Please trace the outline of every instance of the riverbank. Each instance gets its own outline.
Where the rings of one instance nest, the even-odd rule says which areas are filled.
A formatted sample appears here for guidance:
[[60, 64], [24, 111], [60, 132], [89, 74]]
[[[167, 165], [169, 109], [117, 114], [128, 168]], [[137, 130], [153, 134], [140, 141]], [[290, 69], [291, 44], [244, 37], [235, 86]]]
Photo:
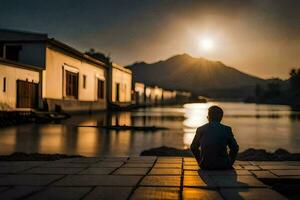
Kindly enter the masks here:
[[[286, 150], [282, 149], [277, 149], [277, 150], [273, 152], [269, 152], [263, 149], [255, 149], [251, 148], [239, 153], [237, 157], [237, 160], [244, 161], [300, 161], [300, 153], [291, 153]], [[192, 152], [188, 149], [178, 149], [170, 147], [162, 146], [162, 147], [145, 150], [139, 155], [144, 156], [176, 156], [193, 157], [193, 156]]]
[[[300, 161], [300, 153], [291, 153], [283, 149], [278, 149], [273, 152], [269, 152], [265, 150], [261, 149], [255, 149], [251, 148], [239, 153], [237, 159], [239, 161]], [[86, 156], [77, 155], [53, 154], [28, 153], [16, 152], [9, 155], [0, 155], [0, 161], [50, 161], [71, 158], [83, 158]], [[148, 156], [171, 157], [194, 157], [189, 149], [183, 150], [185, 149], [178, 149], [170, 147], [162, 146], [162, 147], [145, 150], [141, 152], [140, 156]]]

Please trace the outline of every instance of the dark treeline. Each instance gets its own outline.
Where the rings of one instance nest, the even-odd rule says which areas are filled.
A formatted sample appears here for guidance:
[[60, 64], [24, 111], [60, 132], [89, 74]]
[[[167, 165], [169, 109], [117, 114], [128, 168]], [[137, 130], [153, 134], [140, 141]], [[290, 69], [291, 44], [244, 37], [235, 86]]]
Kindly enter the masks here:
[[109, 55], [105, 55], [104, 53], [94, 50], [96, 49], [91, 48], [90, 50], [85, 52], [85, 54], [86, 54], [92, 57], [93, 58], [101, 61], [108, 66], [111, 66], [112, 65], [112, 61], [110, 56]]
[[292, 69], [289, 74], [291, 76], [286, 80], [284, 81], [280, 79], [272, 79], [268, 80], [267, 84], [262, 86], [262, 85], [257, 84], [254, 90], [254, 95], [247, 98], [246, 101], [249, 102], [264, 103], [285, 104], [297, 107], [300, 107], [300, 68], [298, 69]]

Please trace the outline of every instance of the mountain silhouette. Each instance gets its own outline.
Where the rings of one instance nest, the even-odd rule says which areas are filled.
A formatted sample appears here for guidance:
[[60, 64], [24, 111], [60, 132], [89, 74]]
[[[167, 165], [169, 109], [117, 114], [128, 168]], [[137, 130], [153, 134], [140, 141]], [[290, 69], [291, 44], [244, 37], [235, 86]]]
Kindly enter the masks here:
[[204, 58], [194, 58], [187, 54], [182, 54], [180, 55], [176, 55], [165, 60], [150, 64], [143, 62], [135, 63], [127, 67], [131, 69], [133, 73], [133, 80], [137, 82], [142, 82], [148, 85], [157, 85], [164, 88], [180, 90], [188, 90], [195, 94], [200, 95], [219, 96], [240, 97], [249, 95], [253, 88], [256, 84], [265, 85], [266, 80], [244, 73], [234, 68], [225, 65], [221, 62], [217, 61], [211, 61]]

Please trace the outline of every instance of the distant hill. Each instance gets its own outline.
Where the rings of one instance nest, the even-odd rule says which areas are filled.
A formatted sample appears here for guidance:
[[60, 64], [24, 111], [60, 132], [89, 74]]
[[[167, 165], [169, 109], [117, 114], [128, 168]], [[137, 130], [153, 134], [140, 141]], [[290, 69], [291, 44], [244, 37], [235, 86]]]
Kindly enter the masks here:
[[256, 84], [264, 85], [266, 84], [266, 80], [244, 73], [234, 68], [225, 65], [221, 62], [217, 61], [217, 62], [208, 60], [203, 58], [194, 58], [187, 54], [180, 54], [172, 57], [166, 60], [150, 64], [143, 62], [135, 63], [127, 67], [133, 71], [133, 80], [135, 81], [142, 82], [148, 85], [157, 85], [161, 87], [172, 89], [188, 90], [198, 95], [206, 95], [214, 97], [238, 98], [253, 94], [253, 89]]

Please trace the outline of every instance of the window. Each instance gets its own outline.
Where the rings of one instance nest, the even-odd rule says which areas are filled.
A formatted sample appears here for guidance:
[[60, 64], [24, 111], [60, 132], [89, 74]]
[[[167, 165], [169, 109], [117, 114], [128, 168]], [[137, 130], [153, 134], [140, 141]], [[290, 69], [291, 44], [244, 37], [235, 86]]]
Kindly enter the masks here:
[[98, 80], [98, 94], [97, 95], [99, 99], [104, 99], [104, 92], [105, 90], [104, 85], [104, 81], [99, 79]]
[[18, 45], [7, 45], [5, 48], [5, 58], [9, 60], [15, 61], [19, 61], [19, 54], [22, 48], [22, 46]]
[[78, 73], [74, 73], [72, 72], [66, 71], [66, 95], [72, 97], [73, 97], [77, 99], [78, 97]]
[[85, 90], [86, 86], [86, 75], [83, 75], [83, 87]]
[[6, 77], [4, 77], [3, 80], [3, 92], [6, 92]]
[[115, 93], [116, 91], [115, 95], [116, 97], [116, 101], [120, 101], [120, 83], [116, 83], [116, 88]]

